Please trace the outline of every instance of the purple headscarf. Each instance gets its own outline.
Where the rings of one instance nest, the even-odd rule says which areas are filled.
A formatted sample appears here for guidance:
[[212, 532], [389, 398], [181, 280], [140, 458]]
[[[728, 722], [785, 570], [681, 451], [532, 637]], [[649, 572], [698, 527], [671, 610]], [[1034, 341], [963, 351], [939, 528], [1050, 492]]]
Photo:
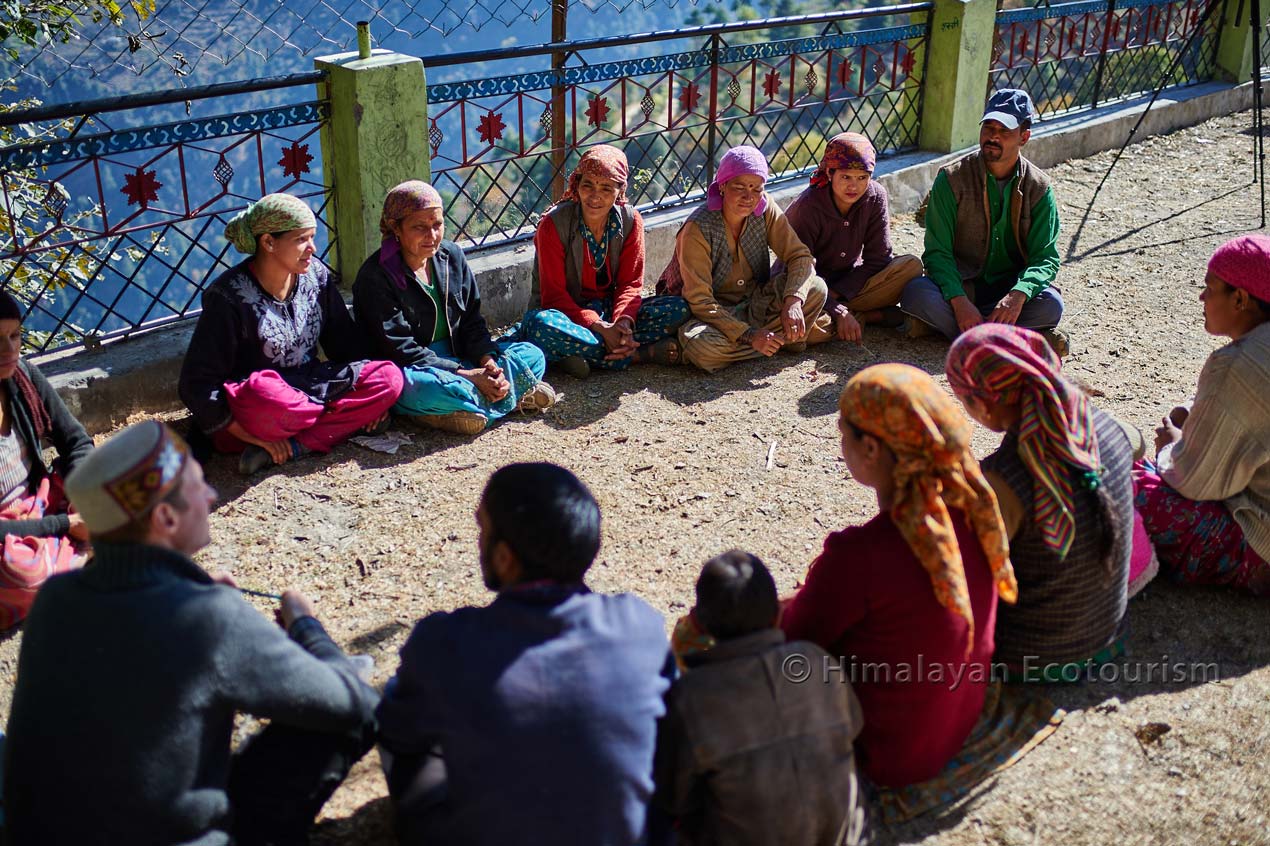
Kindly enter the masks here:
[[[707, 205], [710, 210], [717, 211], [722, 210], [723, 202], [721, 187], [735, 177], [751, 175], [760, 176], [765, 182], [769, 176], [768, 164], [762, 152], [755, 147], [742, 145], [732, 148], [722, 157], [714, 178], [707, 192]], [[767, 198], [765, 192], [752, 214], [760, 218], [764, 213], [767, 206]]]
[[407, 282], [403, 268], [405, 262], [400, 259], [401, 249], [394, 227], [410, 214], [430, 208], [443, 208], [442, 198], [433, 186], [420, 180], [411, 180], [399, 184], [389, 191], [385, 199], [379, 225], [382, 240], [379, 256], [379, 263], [399, 290], [406, 290]]

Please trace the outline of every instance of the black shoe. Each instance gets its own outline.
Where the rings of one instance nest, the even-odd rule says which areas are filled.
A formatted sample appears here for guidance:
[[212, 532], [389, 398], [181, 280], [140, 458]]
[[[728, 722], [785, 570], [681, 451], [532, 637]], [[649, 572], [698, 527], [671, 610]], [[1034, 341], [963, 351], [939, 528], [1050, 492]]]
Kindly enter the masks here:
[[249, 476], [258, 472], [273, 464], [273, 459], [267, 451], [258, 445], [250, 444], [241, 452], [238, 464], [238, 471], [240, 475]]

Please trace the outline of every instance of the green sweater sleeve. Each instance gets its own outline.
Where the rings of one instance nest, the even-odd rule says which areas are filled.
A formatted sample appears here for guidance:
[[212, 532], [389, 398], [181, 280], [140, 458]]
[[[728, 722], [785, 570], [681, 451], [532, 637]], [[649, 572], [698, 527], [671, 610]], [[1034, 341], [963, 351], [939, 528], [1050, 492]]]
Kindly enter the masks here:
[[1026, 241], [1029, 263], [1020, 273], [1014, 289], [1023, 292], [1030, 300], [1050, 286], [1056, 277], [1060, 262], [1057, 244], [1059, 233], [1059, 219], [1053, 189], [1049, 188], [1033, 207], [1031, 224]]
[[925, 227], [923, 262], [927, 274], [939, 288], [947, 301], [965, 294], [953, 251], [954, 237], [957, 214], [957, 204], [946, 174], [941, 170], [937, 175], [929, 195]]

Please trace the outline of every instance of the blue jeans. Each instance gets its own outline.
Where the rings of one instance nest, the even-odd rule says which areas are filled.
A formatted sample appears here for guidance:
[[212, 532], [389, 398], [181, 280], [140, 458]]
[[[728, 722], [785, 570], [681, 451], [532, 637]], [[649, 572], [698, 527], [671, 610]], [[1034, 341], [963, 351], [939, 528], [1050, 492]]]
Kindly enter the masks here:
[[[933, 280], [924, 275], [915, 278], [905, 287], [900, 302], [901, 309], [910, 316], [929, 324], [952, 341], [961, 333], [951, 305]], [[1023, 305], [1016, 325], [1035, 330], [1054, 328], [1062, 317], [1064, 306], [1060, 290], [1052, 286], [1038, 294]], [[986, 290], [976, 298], [974, 285], [967, 285], [967, 295], [984, 317], [990, 314], [1007, 289], [991, 295]]]
[[[457, 373], [440, 368], [413, 365], [403, 369], [404, 383], [402, 392], [394, 408], [397, 413], [412, 415], [440, 415], [457, 411], [483, 414], [490, 421], [499, 419], [517, 408], [521, 397], [534, 388], [544, 375], [546, 363], [542, 350], [526, 342], [495, 342], [499, 350], [494, 362], [502, 369], [509, 384], [508, 396], [496, 402], [489, 401], [472, 382]], [[454, 356], [449, 341], [438, 341], [428, 346], [437, 353], [449, 357]], [[465, 369], [479, 369], [479, 364], [464, 361]]]

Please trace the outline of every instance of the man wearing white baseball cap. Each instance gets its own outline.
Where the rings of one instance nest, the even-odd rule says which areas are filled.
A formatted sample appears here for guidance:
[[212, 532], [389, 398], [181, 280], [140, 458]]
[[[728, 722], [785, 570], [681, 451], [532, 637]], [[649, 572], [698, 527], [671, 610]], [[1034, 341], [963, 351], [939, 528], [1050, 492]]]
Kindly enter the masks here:
[[915, 337], [933, 328], [952, 340], [964, 331], [985, 321], [1013, 324], [1043, 331], [1061, 357], [1068, 351], [1065, 336], [1055, 330], [1063, 314], [1063, 301], [1054, 281], [1059, 268], [1057, 204], [1048, 177], [1020, 153], [1031, 137], [1031, 126], [1037, 115], [1030, 96], [1020, 89], [1001, 89], [989, 98], [981, 123], [978, 150], [939, 170], [925, 204], [924, 274], [908, 283], [901, 299], [901, 309], [910, 316], [909, 333]]
[[[88, 526], [95, 555], [88, 567], [49, 579], [37, 596], [24, 631], [5, 754], [8, 844], [222, 844], [304, 843], [316, 812], [371, 743], [376, 692], [357, 678], [353, 665], [314, 617], [311, 603], [299, 592], [284, 592], [278, 614], [286, 633], [243, 600], [227, 576], [216, 580], [189, 558], [210, 542], [208, 512], [217, 497], [183, 440], [160, 422], [149, 421], [131, 426], [88, 454], [66, 481], [67, 495]], [[231, 736], [238, 711], [269, 718], [271, 724], [231, 757]]]

